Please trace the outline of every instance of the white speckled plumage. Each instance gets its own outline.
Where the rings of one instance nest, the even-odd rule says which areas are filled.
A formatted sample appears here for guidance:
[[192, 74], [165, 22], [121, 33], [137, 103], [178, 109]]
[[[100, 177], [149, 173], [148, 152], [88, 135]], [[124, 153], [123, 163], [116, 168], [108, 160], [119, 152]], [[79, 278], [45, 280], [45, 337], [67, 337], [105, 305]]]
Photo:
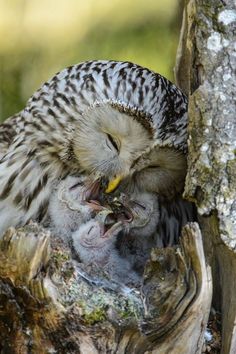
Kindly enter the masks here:
[[[112, 178], [118, 173], [125, 176], [129, 174], [137, 158], [154, 146], [165, 146], [185, 152], [187, 144], [187, 99], [179, 89], [160, 75], [134, 64], [126, 62], [104, 61], [90, 61], [70, 67], [60, 72], [47, 82], [30, 98], [24, 110], [0, 126], [1, 137], [0, 146], [3, 152], [0, 164], [0, 234], [10, 225], [22, 225], [31, 219], [42, 221], [47, 215], [50, 192], [56, 181], [72, 173], [79, 174], [83, 171], [96, 177], [101, 176]], [[101, 154], [105, 151], [101, 160]], [[137, 131], [136, 135], [131, 133]]]

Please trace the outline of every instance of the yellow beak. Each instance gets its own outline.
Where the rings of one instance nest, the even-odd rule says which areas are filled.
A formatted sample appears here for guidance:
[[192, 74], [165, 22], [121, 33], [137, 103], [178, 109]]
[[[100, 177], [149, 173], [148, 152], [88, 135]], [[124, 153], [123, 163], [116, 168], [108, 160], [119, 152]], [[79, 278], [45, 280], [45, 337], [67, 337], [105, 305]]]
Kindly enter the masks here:
[[114, 191], [119, 184], [122, 179], [122, 177], [120, 176], [118, 176], [116, 177], [110, 181], [109, 182], [107, 187], [105, 191], [105, 193], [110, 193]]

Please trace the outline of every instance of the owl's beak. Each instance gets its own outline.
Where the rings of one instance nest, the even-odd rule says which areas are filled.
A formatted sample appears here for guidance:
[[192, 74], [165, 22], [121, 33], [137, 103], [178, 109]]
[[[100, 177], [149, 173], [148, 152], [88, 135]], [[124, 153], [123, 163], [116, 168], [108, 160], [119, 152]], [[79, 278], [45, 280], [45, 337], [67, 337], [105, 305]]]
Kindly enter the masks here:
[[110, 180], [107, 187], [105, 191], [105, 193], [110, 193], [114, 191], [117, 187], [121, 181], [122, 180], [122, 176], [118, 176], [114, 178], [115, 179]]

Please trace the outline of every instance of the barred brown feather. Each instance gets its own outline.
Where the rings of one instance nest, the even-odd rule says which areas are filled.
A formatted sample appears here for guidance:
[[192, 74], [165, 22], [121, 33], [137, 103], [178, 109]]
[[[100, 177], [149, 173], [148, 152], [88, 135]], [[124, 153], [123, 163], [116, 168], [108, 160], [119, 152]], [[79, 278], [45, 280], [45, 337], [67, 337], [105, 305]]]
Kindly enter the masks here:
[[187, 139], [187, 100], [183, 93], [169, 81], [160, 75], [134, 64], [126, 62], [104, 61], [90, 61], [64, 69], [43, 85], [29, 100], [24, 110], [7, 121], [0, 126], [1, 139], [0, 146], [2, 158], [0, 162], [0, 235], [9, 225], [23, 225], [30, 219], [43, 220], [47, 213], [48, 204], [52, 186], [60, 179], [69, 174], [78, 174], [85, 172], [92, 175], [96, 178], [103, 176], [112, 177], [118, 174], [129, 176], [131, 168], [135, 169], [135, 161], [144, 153], [156, 146], [167, 147], [181, 151], [186, 153]]

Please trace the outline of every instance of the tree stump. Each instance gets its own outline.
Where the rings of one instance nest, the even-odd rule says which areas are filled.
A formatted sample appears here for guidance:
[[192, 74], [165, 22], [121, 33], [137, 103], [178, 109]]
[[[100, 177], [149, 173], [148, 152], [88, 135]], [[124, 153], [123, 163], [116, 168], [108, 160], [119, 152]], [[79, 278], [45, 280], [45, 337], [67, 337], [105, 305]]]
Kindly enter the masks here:
[[59, 239], [50, 237], [50, 233], [34, 222], [21, 229], [10, 228], [0, 242], [0, 344], [1, 353], [142, 353], [201, 353], [204, 331], [208, 319], [212, 287], [210, 270], [205, 261], [200, 231], [197, 223], [191, 223], [184, 228], [179, 247], [152, 250], [150, 258], [146, 265], [141, 287], [132, 289], [105, 278], [100, 278], [96, 270], [88, 275], [82, 265], [72, 258], [70, 248]]

